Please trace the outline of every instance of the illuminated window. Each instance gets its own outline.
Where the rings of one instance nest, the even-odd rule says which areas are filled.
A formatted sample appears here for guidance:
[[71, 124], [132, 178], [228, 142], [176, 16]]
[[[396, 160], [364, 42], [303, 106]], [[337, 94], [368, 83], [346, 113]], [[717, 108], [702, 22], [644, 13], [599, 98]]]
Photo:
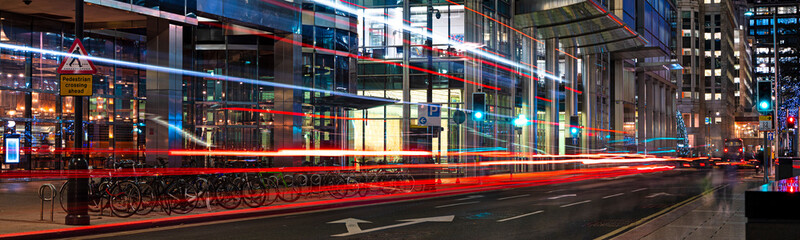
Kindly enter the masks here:
[[797, 11], [797, 6], [782, 6], [777, 9], [778, 14], [795, 14]]

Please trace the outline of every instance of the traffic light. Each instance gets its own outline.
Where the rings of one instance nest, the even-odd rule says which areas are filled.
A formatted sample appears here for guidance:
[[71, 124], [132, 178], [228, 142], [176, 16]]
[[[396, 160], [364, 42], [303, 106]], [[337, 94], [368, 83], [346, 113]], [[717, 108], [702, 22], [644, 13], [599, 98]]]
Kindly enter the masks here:
[[772, 112], [772, 87], [771, 82], [767, 81], [759, 81], [757, 84], [757, 91], [758, 89], [757, 96], [758, 94], [757, 101], [757, 110], [760, 112]]
[[486, 113], [486, 93], [481, 92], [477, 92], [472, 94], [472, 115], [474, 120], [477, 121], [483, 121]]
[[522, 127], [528, 125], [529, 121], [525, 115], [523, 114], [521, 114], [517, 117], [519, 118], [514, 119], [514, 125], [517, 127]]
[[786, 128], [790, 128], [791, 129], [795, 128], [797, 119], [793, 116], [788, 116], [786, 120]]
[[579, 117], [577, 116], [570, 116], [570, 132], [573, 138], [576, 138], [580, 136], [580, 130], [579, 121]]

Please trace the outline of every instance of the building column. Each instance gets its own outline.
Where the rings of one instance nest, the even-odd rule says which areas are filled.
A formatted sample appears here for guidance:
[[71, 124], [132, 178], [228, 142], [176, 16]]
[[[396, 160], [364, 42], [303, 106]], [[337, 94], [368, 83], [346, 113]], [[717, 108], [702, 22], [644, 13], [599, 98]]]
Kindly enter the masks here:
[[[148, 69], [146, 73], [146, 93], [147, 97], [145, 110], [146, 122], [146, 146], [148, 150], [183, 149], [183, 141], [181, 132], [182, 124], [182, 106], [183, 96], [182, 86], [183, 82], [182, 75], [163, 71]], [[183, 62], [183, 26], [172, 24], [166, 19], [148, 17], [147, 24], [146, 63], [152, 65], [180, 69], [184, 69]], [[157, 153], [147, 154], [146, 161], [151, 164], [158, 163], [158, 158], [168, 159], [169, 167], [180, 167], [182, 158], [178, 156], [170, 156], [162, 151]]]
[[[276, 34], [277, 39], [274, 44], [274, 68], [275, 82], [289, 85], [302, 86], [302, 51], [301, 46], [291, 43], [294, 42], [302, 42], [301, 35], [297, 34], [289, 33], [281, 35]], [[275, 150], [286, 149], [297, 149], [302, 148], [303, 144], [302, 127], [302, 117], [290, 115], [274, 114], [274, 146]], [[274, 91], [275, 95], [274, 106], [275, 111], [293, 112], [297, 113], [302, 112], [303, 91], [293, 89], [276, 87]], [[273, 167], [282, 167], [301, 166], [302, 157], [276, 157], [273, 162]]]
[[[616, 60], [612, 62], [613, 72], [613, 79], [609, 79], [611, 86], [611, 95], [610, 104], [612, 107], [611, 113], [613, 117], [610, 124], [615, 131], [624, 131], [625, 115], [624, 101], [625, 91], [625, 73], [623, 60]], [[618, 145], [619, 141], [624, 139], [624, 134], [616, 133], [609, 133], [613, 136], [607, 141], [614, 141], [615, 144], [609, 144], [612, 145]]]
[[674, 110], [674, 105], [673, 107], [675, 95], [674, 89], [668, 88], [666, 96], [666, 118], [667, 122], [666, 131], [666, 136], [672, 140], [667, 141], [669, 145], [667, 146], [672, 149], [677, 147], [677, 140], [673, 139], [676, 137], [676, 130], [675, 126], [676, 122], [676, 114]]
[[[646, 125], [645, 130], [645, 140], [651, 140], [655, 135], [654, 127], [655, 121], [654, 115], [655, 113], [655, 90], [655, 86], [654, 81], [651, 77], [647, 76], [645, 82], [645, 117], [646, 117], [645, 121]], [[645, 148], [648, 154], [653, 150], [653, 146], [652, 141], [645, 143]]]
[[558, 83], [559, 79], [558, 64], [558, 53], [556, 50], [558, 43], [558, 39], [552, 38], [545, 40], [545, 69], [550, 72], [550, 77], [547, 77], [546, 82], [546, 98], [550, 100], [549, 107], [546, 112], [548, 122], [554, 123], [546, 127], [546, 134], [545, 132], [547, 149], [549, 149], [548, 154], [559, 154], [559, 124], [559, 115], [558, 92]]
[[[571, 123], [570, 120], [572, 116], [578, 116], [578, 94], [573, 91], [564, 89], [565, 99], [565, 122], [567, 131], [565, 133], [565, 138], [571, 138], [573, 137], [569, 129]], [[569, 87], [576, 90], [578, 89], [577, 66], [577, 59], [567, 56], [565, 59], [565, 86]], [[574, 154], [580, 152], [580, 146], [583, 146], [579, 143], [574, 144], [570, 141], [567, 141], [565, 145], [573, 147], [566, 148], [566, 153]], [[564, 50], [571, 55], [576, 56], [576, 47], [569, 47]], [[585, 139], [585, 135], [580, 137]], [[583, 134], [587, 133], [584, 129]]]
[[652, 151], [657, 151], [661, 144], [661, 140], [657, 138], [661, 138], [661, 127], [663, 124], [661, 117], [661, 100], [662, 98], [661, 93], [662, 83], [656, 79], [652, 79], [653, 84], [650, 88], [652, 89], [653, 93], [651, 100], [652, 100], [652, 107], [647, 107], [652, 110], [653, 114], [652, 131], [652, 136], [649, 136], [650, 139], [654, 139], [648, 143], [648, 145]]
[[[530, 147], [530, 153], [537, 154], [538, 145], [538, 109], [538, 101], [536, 98], [537, 94], [537, 90], [538, 80], [532, 80], [528, 81], [527, 92], [527, 97], [529, 108], [527, 118], [531, 120], [537, 120], [532, 122], [527, 128], [528, 129], [527, 133], [528, 147]], [[531, 45], [530, 51], [529, 53], [531, 65], [535, 65], [537, 57], [537, 50], [540, 44], [535, 41], [530, 41]], [[527, 69], [532, 73], [536, 72], [532, 66]]]
[[636, 72], [636, 88], [637, 106], [636, 110], [637, 114], [637, 124], [636, 128], [637, 140], [637, 146], [636, 148], [637, 152], [643, 152], [645, 144], [647, 124], [646, 111], [646, 75], [642, 72]]
[[[590, 128], [594, 127], [593, 121], [594, 114], [597, 109], [591, 104], [595, 89], [595, 82], [594, 78], [596, 69], [596, 55], [588, 54], [584, 54], [582, 61], [582, 74], [581, 79], [583, 87], [583, 108], [581, 120], [586, 128]], [[585, 150], [586, 154], [592, 147], [592, 138], [583, 136], [581, 145]]]
[[[661, 117], [660, 136], [664, 138], [668, 137], [667, 132], [669, 124], [669, 114], [667, 114], [668, 105], [667, 104], [667, 100], [670, 96], [667, 95], [667, 85], [662, 83], [661, 86], [661, 92], [659, 100], [660, 104], [659, 105]], [[661, 142], [661, 147], [667, 147], [667, 144], [672, 140], [665, 140]]]

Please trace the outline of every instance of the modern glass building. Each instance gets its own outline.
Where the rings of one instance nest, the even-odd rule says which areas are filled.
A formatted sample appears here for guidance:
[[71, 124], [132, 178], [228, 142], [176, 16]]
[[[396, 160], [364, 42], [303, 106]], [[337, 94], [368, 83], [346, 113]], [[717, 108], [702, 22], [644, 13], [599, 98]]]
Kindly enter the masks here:
[[[787, 114], [797, 116], [800, 103], [796, 93], [798, 92], [798, 80], [797, 71], [800, 67], [800, 39], [798, 31], [798, 21], [800, 4], [796, 1], [748, 1], [748, 13], [752, 13], [748, 20], [749, 29], [748, 36], [753, 38], [753, 51], [752, 60], [754, 81], [770, 81], [773, 85], [778, 84], [775, 102], [780, 103], [777, 107], [777, 129], [784, 129]], [[796, 138], [782, 133], [776, 139], [781, 139], [780, 146], [797, 146], [797, 142], [789, 142]], [[775, 70], [779, 81], [775, 81]], [[777, 50], [777, 61], [775, 52]]]

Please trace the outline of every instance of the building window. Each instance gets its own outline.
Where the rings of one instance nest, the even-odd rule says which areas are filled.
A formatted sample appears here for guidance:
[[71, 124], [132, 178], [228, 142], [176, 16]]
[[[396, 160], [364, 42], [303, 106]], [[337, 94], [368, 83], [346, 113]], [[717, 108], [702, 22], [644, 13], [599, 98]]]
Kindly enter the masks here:
[[797, 6], [780, 6], [782, 7], [778, 7], [777, 10], [778, 14], [795, 14], [797, 11]]

